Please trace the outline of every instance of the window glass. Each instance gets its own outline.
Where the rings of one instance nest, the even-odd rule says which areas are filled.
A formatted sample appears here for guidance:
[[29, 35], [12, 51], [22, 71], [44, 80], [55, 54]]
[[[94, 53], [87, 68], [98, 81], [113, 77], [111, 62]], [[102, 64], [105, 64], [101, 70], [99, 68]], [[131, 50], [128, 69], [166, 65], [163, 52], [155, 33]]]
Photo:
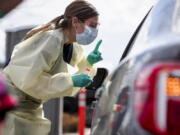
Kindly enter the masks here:
[[150, 22], [149, 18], [150, 14], [149, 14], [141, 28], [135, 38], [135, 42], [134, 40], [132, 47], [129, 52], [128, 54], [128, 58], [130, 55], [130, 57], [134, 56], [134, 55], [139, 53], [143, 51], [143, 50], [147, 48], [144, 46], [145, 42], [147, 42], [148, 30]]
[[180, 33], [180, 1], [177, 1], [177, 2], [174, 12], [173, 24], [173, 28], [172, 28], [174, 32]]

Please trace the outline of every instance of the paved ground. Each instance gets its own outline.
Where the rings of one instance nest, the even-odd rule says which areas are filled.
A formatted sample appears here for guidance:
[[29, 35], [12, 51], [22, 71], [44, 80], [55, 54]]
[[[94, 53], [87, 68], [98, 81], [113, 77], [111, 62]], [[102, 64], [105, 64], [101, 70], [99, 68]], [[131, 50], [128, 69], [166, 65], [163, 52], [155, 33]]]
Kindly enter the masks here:
[[[85, 135], [90, 135], [90, 129], [86, 129], [85, 131]], [[65, 133], [67, 134], [62, 134], [65, 135], [80, 135], [77, 133]]]

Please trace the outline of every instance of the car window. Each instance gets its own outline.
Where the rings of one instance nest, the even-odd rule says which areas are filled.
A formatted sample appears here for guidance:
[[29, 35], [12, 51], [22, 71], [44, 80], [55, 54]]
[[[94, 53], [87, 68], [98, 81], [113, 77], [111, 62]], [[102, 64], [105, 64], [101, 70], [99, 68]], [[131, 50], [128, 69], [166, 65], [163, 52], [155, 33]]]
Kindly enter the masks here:
[[136, 37], [135, 42], [134, 40], [133, 45], [129, 52], [127, 56], [128, 58], [130, 56], [131, 57], [145, 49], [145, 48], [146, 47], [142, 46], [145, 42], [147, 40], [147, 36], [148, 32], [147, 34], [148, 31], [149, 23], [148, 19], [146, 20], [145, 21]]
[[[152, 48], [157, 47], [157, 42], [162, 42], [158, 36], [167, 35], [168, 35], [173, 32], [174, 28], [177, 29], [177, 26], [175, 22], [177, 19], [178, 13], [176, 12], [178, 5], [176, 2], [177, 1], [171, 1], [167, 0], [169, 1], [159, 1], [152, 11], [148, 16], [137, 35], [135, 40], [127, 56], [128, 57], [133, 57], [138, 54], [148, 49]], [[153, 40], [156, 39], [156, 43], [153, 43]], [[163, 11], [165, 10], [166, 12]]]
[[133, 53], [131, 52], [138, 52], [136, 51], [131, 51], [135, 49], [138, 50], [140, 50], [139, 46], [135, 44], [138, 40], [140, 42], [145, 41], [147, 31], [148, 25], [147, 21], [146, 21], [149, 14], [152, 8], [151, 8], [143, 19], [138, 26], [135, 31], [126, 47], [124, 52], [123, 53], [122, 57], [121, 57], [120, 61], [124, 59], [125, 57], [130, 55], [131, 54]]
[[180, 33], [180, 13], [179, 15], [180, 11], [180, 1], [178, 1], [178, 3], [175, 8], [174, 10], [174, 14], [173, 17], [174, 15], [173, 22], [173, 28], [172, 28], [174, 32]]

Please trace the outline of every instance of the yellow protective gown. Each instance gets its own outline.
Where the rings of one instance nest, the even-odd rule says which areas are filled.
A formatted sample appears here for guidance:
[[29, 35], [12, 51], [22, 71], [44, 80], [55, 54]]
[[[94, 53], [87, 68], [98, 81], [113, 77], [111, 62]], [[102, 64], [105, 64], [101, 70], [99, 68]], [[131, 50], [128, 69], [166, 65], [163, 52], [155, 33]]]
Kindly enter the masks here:
[[[14, 50], [12, 54], [11, 60], [8, 66], [4, 69], [3, 73], [7, 76], [7, 81], [10, 88], [10, 91], [18, 96], [20, 102], [16, 110], [12, 111], [8, 113], [7, 118], [5, 122], [5, 126], [3, 135], [48, 135], [50, 128], [50, 121], [44, 118], [42, 107], [43, 102], [53, 98], [65, 96], [72, 96], [76, 94], [79, 90], [79, 88], [73, 86], [73, 84], [70, 73], [68, 73], [67, 64], [63, 59], [63, 47], [67, 40], [63, 33], [62, 29], [58, 29], [56, 30], [52, 30], [34, 35], [34, 36], [16, 45]], [[83, 50], [81, 46], [76, 43], [73, 45], [73, 49], [72, 58], [70, 62], [71, 66], [79, 68], [78, 73], [84, 72], [86, 68], [91, 68], [90, 76], [94, 77], [96, 70], [87, 62], [86, 58], [83, 54]]]

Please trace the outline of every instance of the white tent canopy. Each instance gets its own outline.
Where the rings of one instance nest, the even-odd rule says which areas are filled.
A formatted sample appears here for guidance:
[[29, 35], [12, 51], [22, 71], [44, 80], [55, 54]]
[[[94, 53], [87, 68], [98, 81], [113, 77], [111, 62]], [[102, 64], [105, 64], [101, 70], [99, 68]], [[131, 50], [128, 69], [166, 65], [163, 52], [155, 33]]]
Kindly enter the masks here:
[[[143, 17], [152, 5], [153, 1], [151, 0], [111, 0], [113, 1], [105, 0], [89, 0], [98, 10], [100, 14], [100, 23], [99, 34], [96, 40], [91, 45], [83, 47], [88, 54], [94, 47], [96, 43], [99, 39], [103, 40], [102, 46], [100, 47], [104, 60], [97, 65], [99, 66], [106, 67], [110, 70], [116, 66], [129, 39], [138, 24]], [[24, 2], [4, 18], [0, 20], [0, 36], [1, 40], [0, 51], [0, 60], [1, 62], [5, 60], [5, 51], [4, 42], [5, 36], [4, 31], [9, 30], [13, 31], [18, 29], [22, 29], [25, 27], [30, 27], [42, 24], [50, 20], [59, 15], [63, 14], [65, 7], [73, 0], [24, 0]]]

